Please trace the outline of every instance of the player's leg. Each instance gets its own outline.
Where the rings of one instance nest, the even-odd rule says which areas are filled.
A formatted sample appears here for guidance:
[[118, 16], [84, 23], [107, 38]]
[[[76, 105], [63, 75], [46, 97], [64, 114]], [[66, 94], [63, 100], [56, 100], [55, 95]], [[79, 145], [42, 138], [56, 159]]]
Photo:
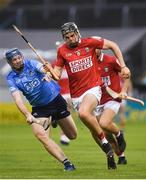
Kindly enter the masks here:
[[53, 106], [54, 106], [52, 113], [51, 111], [52, 119], [52, 120], [56, 120], [58, 124], [62, 129], [66, 136], [70, 139], [75, 139], [77, 135], [77, 129], [73, 119], [71, 115], [70, 116], [70, 112], [67, 107], [67, 103], [64, 98], [60, 95], [59, 95], [55, 102]]
[[[70, 140], [65, 134], [62, 129], [60, 132], [60, 143], [63, 145], [69, 145], [70, 144]], [[70, 112], [73, 110], [72, 102], [71, 98], [69, 94], [64, 94], [62, 95], [64, 99], [65, 99], [67, 103], [67, 107]]]
[[[32, 131], [33, 133], [36, 137], [44, 146], [47, 151], [54, 157], [59, 161], [64, 164], [64, 169], [68, 171], [76, 169], [74, 167], [67, 158], [62, 150], [48, 135], [47, 131], [44, 130], [43, 126], [39, 125], [41, 124], [34, 123], [30, 126], [32, 127]], [[50, 130], [50, 127], [49, 128]]]
[[115, 116], [118, 111], [119, 108], [117, 108], [118, 106], [118, 102], [116, 105], [116, 102], [109, 102], [104, 106], [104, 110], [100, 118], [100, 119], [99, 123], [102, 128], [103, 129], [108, 132], [113, 133], [116, 137], [119, 147], [120, 151], [123, 152], [124, 152], [124, 151], [126, 147], [126, 142], [124, 138], [123, 134], [115, 123], [113, 123], [113, 120]]
[[[119, 147], [117, 141], [115, 137], [112, 133], [105, 131], [104, 130], [107, 139], [108, 141], [112, 146], [116, 155], [117, 155], [119, 159], [118, 160], [118, 164], [126, 164], [127, 162], [127, 161], [124, 155], [124, 152], [120, 152]], [[101, 106], [97, 106], [95, 112], [97, 120], [100, 121], [101, 116], [104, 112], [105, 111], [104, 106], [106, 105], [99, 105]]]
[[[65, 134], [61, 128], [60, 133], [60, 143], [63, 145], [69, 145], [70, 144], [70, 140]], [[58, 121], [54, 119], [54, 121], [53, 119], [51, 124], [53, 128], [56, 128], [58, 124]]]
[[77, 129], [73, 119], [71, 115], [68, 116], [59, 120], [58, 119], [58, 123], [65, 135], [70, 139], [75, 139], [77, 136]]
[[60, 143], [63, 145], [69, 145], [70, 144], [70, 140], [61, 129], [60, 131]]
[[[117, 164], [119, 165], [123, 165], [127, 164], [127, 160], [125, 156], [124, 152], [120, 152], [117, 141], [114, 135], [110, 133], [105, 132], [106, 137], [108, 141], [112, 146], [112, 148], [113, 148], [115, 153], [118, 157], [118, 161]], [[93, 136], [93, 137], [98, 145], [99, 145], [102, 150], [102, 146], [98, 138]]]
[[[118, 144], [116, 138], [115, 140], [115, 136], [113, 134], [105, 132], [106, 137], [108, 141], [112, 146], [112, 147], [114, 150], [114, 151], [118, 158], [118, 160], [117, 164], [119, 165], [123, 165], [127, 164], [127, 160], [125, 156], [125, 153], [124, 152], [120, 152]], [[99, 140], [96, 138], [96, 140], [100, 147], [102, 148], [102, 147]]]
[[118, 115], [119, 113], [119, 123], [120, 129], [124, 130], [126, 123], [125, 110], [126, 112], [126, 101], [122, 100], [121, 106], [120, 107]]
[[111, 145], [110, 145], [105, 137], [104, 133], [100, 126], [99, 125], [97, 119], [96, 121], [96, 116], [93, 115], [93, 111], [97, 105], [97, 98], [92, 94], [86, 94], [83, 99], [81, 103], [78, 111], [79, 115], [79, 116], [82, 121], [87, 127], [90, 131], [93, 137], [97, 144], [99, 139], [102, 147], [102, 149], [106, 154], [108, 158], [108, 168], [111, 169], [115, 169], [116, 167], [116, 165], [114, 161], [113, 152]]
[[99, 123], [102, 128], [103, 129], [110, 132], [114, 134], [118, 134], [118, 133], [120, 130], [116, 124], [114, 122], [113, 124], [113, 119], [115, 116], [115, 112], [111, 109], [105, 109], [102, 114], [100, 118]]
[[122, 165], [123, 165], [127, 164], [127, 160], [123, 151], [122, 153], [119, 149], [119, 147], [116, 139], [114, 135], [110, 133], [105, 132], [106, 136], [106, 137], [112, 146], [116, 155], [118, 156], [118, 160], [117, 164]]

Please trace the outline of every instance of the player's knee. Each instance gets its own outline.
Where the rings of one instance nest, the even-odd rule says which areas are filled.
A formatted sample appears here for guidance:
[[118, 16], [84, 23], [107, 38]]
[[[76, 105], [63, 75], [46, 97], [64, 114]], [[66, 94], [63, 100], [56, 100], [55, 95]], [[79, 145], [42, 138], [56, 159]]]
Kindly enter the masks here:
[[83, 120], [88, 118], [88, 112], [84, 111], [86, 110], [79, 109], [79, 111], [78, 111], [80, 119], [82, 119]]
[[99, 124], [102, 129], [107, 129], [108, 127], [108, 122], [107, 122], [104, 120], [105, 121], [101, 120], [103, 121], [99, 121]]
[[47, 137], [46, 133], [44, 132], [40, 132], [40, 131], [35, 134], [35, 135], [37, 138], [38, 139], [41, 141], [44, 141]]
[[71, 139], [72, 140], [77, 138], [77, 131], [75, 131], [71, 133], [69, 137], [69, 139]]

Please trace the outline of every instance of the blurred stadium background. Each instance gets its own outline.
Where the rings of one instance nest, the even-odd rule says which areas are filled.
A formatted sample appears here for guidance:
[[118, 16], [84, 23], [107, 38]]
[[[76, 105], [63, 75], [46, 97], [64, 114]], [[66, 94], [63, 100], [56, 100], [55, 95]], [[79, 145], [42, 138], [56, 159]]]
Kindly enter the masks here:
[[[17, 47], [21, 49], [25, 57], [36, 58], [35, 55], [19, 35], [12, 29], [12, 23], [19, 27], [27, 38], [43, 57], [49, 61], [53, 61], [56, 57], [56, 41], [62, 41], [60, 30], [60, 26], [64, 23], [70, 21], [74, 21], [78, 26], [81, 32], [82, 37], [89, 36], [100, 36], [114, 41], [118, 43], [123, 53], [126, 62], [132, 73], [133, 96], [140, 98], [146, 102], [146, 25], [146, 0], [0, 0], [0, 178], [49, 178], [60, 178], [64, 179], [71, 178], [127, 178], [146, 178], [146, 143], [145, 139], [146, 105], [142, 107], [136, 103], [128, 102], [126, 112], [128, 121], [125, 134], [128, 142], [126, 154], [128, 158], [128, 165], [124, 167], [120, 167], [116, 172], [105, 171], [106, 163], [102, 152], [98, 151], [93, 142], [90, 138], [86, 128], [84, 128], [80, 121], [76, 121], [79, 133], [78, 140], [71, 143], [71, 146], [64, 150], [76, 163], [78, 167], [77, 171], [67, 175], [62, 172], [60, 165], [50, 158], [46, 158], [46, 153], [33, 138], [29, 128], [23, 117], [18, 111], [15, 105], [12, 104], [12, 100], [9, 94], [5, 78], [10, 69], [9, 65], [6, 62], [4, 55], [8, 48]], [[55, 133], [56, 140], [59, 141], [59, 135]], [[59, 131], [55, 129], [53, 131]]]

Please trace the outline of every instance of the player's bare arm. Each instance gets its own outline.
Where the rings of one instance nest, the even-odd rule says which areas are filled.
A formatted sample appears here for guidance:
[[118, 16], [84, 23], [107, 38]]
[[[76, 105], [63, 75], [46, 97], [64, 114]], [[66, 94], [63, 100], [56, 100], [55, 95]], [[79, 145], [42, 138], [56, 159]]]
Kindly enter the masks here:
[[120, 63], [121, 67], [121, 74], [125, 77], [123, 78], [128, 78], [130, 75], [130, 71], [128, 67], [126, 65], [124, 61], [124, 59], [121, 51], [119, 47], [115, 42], [105, 39], [104, 40], [104, 44], [103, 49], [111, 49], [113, 52], [115, 56], [116, 56]]
[[26, 121], [29, 123], [31, 123], [32, 122], [34, 118], [29, 111], [25, 105], [19, 92], [20, 91], [14, 91], [12, 94], [12, 99], [13, 97], [14, 101], [16, 104], [21, 113], [26, 117]]
[[46, 73], [55, 80], [59, 80], [61, 76], [62, 70], [62, 68], [57, 66], [53, 67], [55, 68], [51, 67], [51, 71], [54, 73], [57, 78], [54, 79], [54, 78], [50, 72], [50, 65], [49, 63], [49, 68], [48, 68], [47, 64], [48, 66], [47, 62], [46, 65], [45, 63], [41, 69], [42, 72], [45, 73]]
[[[49, 77], [53, 78], [53, 79], [58, 81], [60, 79], [56, 70], [54, 70], [54, 68], [49, 64], [51, 63], [46, 62], [41, 69], [42, 72], [47, 74]], [[53, 72], [56, 78], [54, 78], [54, 75], [53, 77], [51, 72]], [[51, 71], [50, 73], [50, 69], [51, 67]]]
[[63, 68], [58, 66], [55, 66], [54, 69], [55, 74], [57, 75], [60, 80], [61, 76]]
[[122, 84], [122, 88], [120, 94], [120, 98], [123, 99], [127, 97], [127, 92], [129, 88], [130, 82], [130, 77], [122, 80], [124, 80], [123, 86]]
[[103, 49], [111, 49], [112, 50], [114, 54], [117, 58], [119, 61], [121, 65], [121, 67], [124, 67], [125, 66], [125, 62], [124, 61], [123, 56], [119, 47], [115, 42], [105, 39], [104, 38], [104, 42]]
[[[58, 81], [61, 77], [62, 71], [62, 67], [56, 66], [53, 68], [54, 75], [55, 73], [58, 78]], [[48, 72], [48, 69], [46, 65], [42, 65], [44, 66], [42, 67], [41, 71], [45, 73]]]

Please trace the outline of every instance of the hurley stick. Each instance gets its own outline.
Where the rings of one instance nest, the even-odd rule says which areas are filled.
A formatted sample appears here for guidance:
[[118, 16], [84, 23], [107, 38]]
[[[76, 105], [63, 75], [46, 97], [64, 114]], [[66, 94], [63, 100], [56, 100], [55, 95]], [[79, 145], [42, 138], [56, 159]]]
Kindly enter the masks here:
[[20, 30], [14, 25], [12, 25], [15, 30], [15, 31], [19, 33], [23, 39], [33, 51], [41, 62], [46, 66], [47, 66], [47, 68], [51, 74], [53, 78], [53, 79], [58, 80], [59, 80], [59, 78], [54, 72], [52, 67], [50, 63], [43, 59], [40, 55], [32, 45], [26, 38], [25, 36], [24, 38], [24, 36]]
[[[106, 89], [106, 90], [110, 96], [114, 98], [114, 99], [119, 98], [120, 95], [116, 92], [111, 89], [111, 88], [107, 86]], [[124, 97], [126, 98], [122, 98], [125, 99], [130, 100], [138, 103], [142, 105], [143, 106], [144, 106], [144, 102], [142, 100], [129, 96]]]

